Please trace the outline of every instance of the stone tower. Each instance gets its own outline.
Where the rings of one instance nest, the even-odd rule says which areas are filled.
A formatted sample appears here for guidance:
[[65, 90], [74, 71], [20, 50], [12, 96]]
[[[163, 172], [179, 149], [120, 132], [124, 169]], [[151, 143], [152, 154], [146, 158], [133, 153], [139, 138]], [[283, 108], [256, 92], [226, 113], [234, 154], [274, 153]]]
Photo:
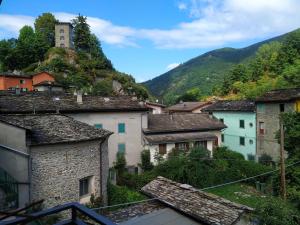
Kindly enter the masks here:
[[74, 48], [73, 39], [73, 27], [71, 23], [64, 22], [60, 22], [55, 25], [55, 47], [69, 48], [73, 49]]

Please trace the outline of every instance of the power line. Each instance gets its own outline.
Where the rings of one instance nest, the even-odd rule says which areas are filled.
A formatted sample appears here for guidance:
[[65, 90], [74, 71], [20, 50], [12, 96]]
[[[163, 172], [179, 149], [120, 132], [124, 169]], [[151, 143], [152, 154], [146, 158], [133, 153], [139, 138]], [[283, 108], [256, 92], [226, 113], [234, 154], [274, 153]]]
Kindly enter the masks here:
[[[259, 177], [263, 176], [279, 171], [279, 169], [277, 169], [267, 172], [254, 176], [238, 180], [221, 184], [208, 187], [200, 189], [198, 190], [203, 191], [212, 189], [229, 185], [233, 184], [238, 183], [249, 180]], [[122, 203], [114, 205], [107, 206], [96, 208], [91, 209], [93, 210], [97, 210], [111, 208], [121, 206], [129, 205], [134, 204], [147, 202], [155, 200], [159, 200], [159, 198], [153, 198], [144, 200], [138, 201], [136, 201], [124, 203]], [[293, 163], [286, 166], [285, 168], [287, 168], [295, 165], [300, 163], [300, 161]]]

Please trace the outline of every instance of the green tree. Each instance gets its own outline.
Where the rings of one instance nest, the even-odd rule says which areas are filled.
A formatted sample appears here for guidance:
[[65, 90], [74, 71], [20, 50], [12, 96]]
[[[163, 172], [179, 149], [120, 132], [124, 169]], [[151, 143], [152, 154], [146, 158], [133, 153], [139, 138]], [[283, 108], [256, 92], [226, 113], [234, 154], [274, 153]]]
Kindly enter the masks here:
[[92, 93], [98, 95], [105, 96], [109, 96], [113, 95], [112, 82], [113, 81], [109, 79], [106, 79], [96, 82], [94, 86], [93, 85]]
[[290, 65], [289, 65], [284, 69], [283, 74], [282, 72], [284, 78], [293, 86], [298, 87], [300, 87], [300, 59], [296, 59], [294, 63]]
[[35, 31], [40, 37], [40, 41], [44, 42], [45, 43], [50, 47], [54, 47], [55, 43], [55, 25], [58, 21], [53, 14], [49, 13], [43, 13], [43, 14], [37, 17], [34, 24], [35, 30]]
[[74, 43], [75, 49], [81, 51], [90, 52], [91, 48], [91, 34], [89, 25], [87, 22], [87, 17], [85, 17], [79, 14], [76, 18], [72, 20], [72, 23], [74, 27]]
[[148, 171], [153, 169], [153, 163], [151, 161], [150, 150], [145, 149], [145, 151], [144, 149], [141, 153], [141, 162], [140, 167], [141, 167], [143, 171]]
[[17, 62], [16, 61], [12, 61], [11, 62], [14, 49], [16, 46], [17, 40], [15, 39], [11, 39], [7, 40], [1, 40], [0, 43], [0, 71], [3, 71], [12, 70], [15, 66]]
[[193, 88], [189, 90], [185, 93], [177, 98], [177, 102], [184, 101], [199, 101], [202, 96], [201, 91], [199, 88]]

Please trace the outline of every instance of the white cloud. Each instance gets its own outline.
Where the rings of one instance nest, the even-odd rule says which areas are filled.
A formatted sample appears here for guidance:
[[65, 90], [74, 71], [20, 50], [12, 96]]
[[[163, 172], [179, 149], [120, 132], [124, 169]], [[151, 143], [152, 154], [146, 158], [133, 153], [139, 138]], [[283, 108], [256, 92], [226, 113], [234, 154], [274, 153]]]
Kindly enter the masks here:
[[[300, 27], [300, 0], [253, 0], [249, 1], [235, 0], [184, 0], [182, 6], [178, 5], [178, 7], [188, 11], [192, 18], [190, 22], [183, 22], [170, 29], [139, 29], [127, 26], [119, 26], [109, 21], [94, 17], [88, 17], [88, 22], [91, 26], [91, 30], [104, 42], [108, 44], [120, 46], [138, 46], [140, 40], [147, 40], [154, 44], [155, 47], [160, 48], [178, 49], [218, 47], [231, 44], [233, 42], [239, 42], [270, 37], [284, 33]], [[0, 38], [8, 34], [6, 33], [17, 35], [18, 30], [25, 24], [33, 25], [34, 18], [20, 15], [5, 15], [0, 15]], [[61, 13], [54, 13], [56, 17], [63, 21], [68, 21], [75, 17], [75, 14]]]
[[179, 3], [178, 4], [178, 9], [181, 10], [186, 10], [187, 9], [187, 5], [185, 3], [181, 2]]
[[173, 69], [179, 66], [181, 64], [179, 63], [173, 63], [169, 64], [166, 68], [168, 71]]

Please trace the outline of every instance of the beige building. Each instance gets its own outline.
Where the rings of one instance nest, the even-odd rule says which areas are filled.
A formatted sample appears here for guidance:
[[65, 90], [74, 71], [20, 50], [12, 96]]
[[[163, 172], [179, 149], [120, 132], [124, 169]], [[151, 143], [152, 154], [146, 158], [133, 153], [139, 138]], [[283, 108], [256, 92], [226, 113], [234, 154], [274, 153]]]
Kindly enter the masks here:
[[221, 144], [221, 130], [227, 127], [223, 123], [216, 119], [212, 118], [207, 114], [184, 113], [176, 114], [150, 114], [148, 121], [148, 128], [143, 129], [144, 139], [144, 148], [150, 150], [151, 161], [156, 163], [155, 156], [158, 154], [165, 158], [174, 149], [185, 152], [195, 147], [203, 147], [210, 151], [211, 155], [213, 155], [213, 149]]
[[[11, 176], [16, 182], [18, 192], [17, 207], [24, 207], [27, 203], [43, 199], [46, 207], [52, 207], [67, 202], [77, 201], [83, 203], [89, 202], [90, 198], [93, 193], [96, 197], [100, 197], [105, 204], [107, 197], [108, 161], [108, 138], [111, 133], [102, 129], [97, 129], [84, 123], [79, 122], [69, 117], [61, 115], [47, 114], [25, 115], [12, 115], [0, 115], [0, 161], [1, 169]], [[13, 191], [6, 187], [3, 192], [9, 196]]]
[[68, 48], [74, 49], [73, 38], [73, 27], [71, 23], [64, 22], [60, 22], [56, 24], [55, 25], [55, 47]]

